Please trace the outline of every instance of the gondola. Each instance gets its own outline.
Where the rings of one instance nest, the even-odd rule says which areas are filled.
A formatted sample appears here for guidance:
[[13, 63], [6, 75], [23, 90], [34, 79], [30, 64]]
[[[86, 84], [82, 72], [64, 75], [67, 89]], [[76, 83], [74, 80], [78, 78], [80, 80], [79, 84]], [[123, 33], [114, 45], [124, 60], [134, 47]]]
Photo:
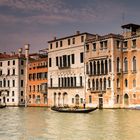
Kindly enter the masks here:
[[68, 108], [62, 107], [58, 107], [54, 106], [50, 108], [54, 111], [66, 113], [88, 113], [96, 110], [98, 107], [92, 108], [72, 108], [66, 107]]
[[7, 106], [5, 105], [0, 105], [0, 108], [5, 108]]

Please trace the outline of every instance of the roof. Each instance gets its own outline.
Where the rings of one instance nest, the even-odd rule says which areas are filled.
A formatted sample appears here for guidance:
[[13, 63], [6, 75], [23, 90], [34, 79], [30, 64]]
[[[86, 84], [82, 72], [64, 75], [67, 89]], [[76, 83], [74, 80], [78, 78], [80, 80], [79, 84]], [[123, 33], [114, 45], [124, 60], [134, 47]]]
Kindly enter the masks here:
[[124, 30], [124, 28], [129, 29], [134, 28], [132, 29], [136, 29], [140, 28], [140, 25], [131, 23], [127, 24], [121, 26]]
[[60, 38], [51, 40], [52, 41], [48, 41], [48, 43], [57, 42], [55, 41], [64, 40], [65, 39], [74, 37], [86, 34], [87, 35], [96, 36], [94, 34], [86, 33], [88, 32], [84, 32], [82, 33], [78, 33], [73, 35]]

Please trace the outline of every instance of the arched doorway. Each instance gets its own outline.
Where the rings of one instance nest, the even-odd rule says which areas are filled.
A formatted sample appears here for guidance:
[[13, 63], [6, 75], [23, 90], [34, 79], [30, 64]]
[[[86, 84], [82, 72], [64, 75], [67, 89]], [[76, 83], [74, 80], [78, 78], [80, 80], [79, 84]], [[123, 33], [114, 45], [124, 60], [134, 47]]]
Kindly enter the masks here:
[[63, 106], [67, 106], [68, 104], [68, 95], [65, 91], [65, 93], [63, 93]]
[[78, 106], [79, 106], [79, 96], [80, 95], [76, 94], [75, 99], [75, 105]]
[[129, 105], [129, 98], [128, 94], [125, 94], [124, 97], [124, 105]]
[[54, 93], [54, 106], [56, 106], [56, 93]]

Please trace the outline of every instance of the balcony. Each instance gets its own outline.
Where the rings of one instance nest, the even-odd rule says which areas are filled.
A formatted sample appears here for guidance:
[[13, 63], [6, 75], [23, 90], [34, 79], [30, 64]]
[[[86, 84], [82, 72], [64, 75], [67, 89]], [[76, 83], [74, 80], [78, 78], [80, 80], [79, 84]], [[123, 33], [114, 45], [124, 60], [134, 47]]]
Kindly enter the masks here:
[[56, 87], [52, 86], [54, 87], [47, 87], [50, 89], [70, 89], [79, 88], [83, 88], [83, 86], [73, 86], [69, 87], [71, 86], [61, 87]]
[[136, 51], [137, 48], [136, 45], [132, 45], [134, 46], [131, 46], [131, 50], [134, 51]]
[[131, 70], [132, 75], [133, 74], [137, 73], [137, 71], [135, 70]]
[[0, 91], [9, 91], [11, 89], [8, 87], [0, 87]]
[[123, 49], [123, 52], [127, 52], [128, 50], [127, 46], [126, 48], [125, 46]]

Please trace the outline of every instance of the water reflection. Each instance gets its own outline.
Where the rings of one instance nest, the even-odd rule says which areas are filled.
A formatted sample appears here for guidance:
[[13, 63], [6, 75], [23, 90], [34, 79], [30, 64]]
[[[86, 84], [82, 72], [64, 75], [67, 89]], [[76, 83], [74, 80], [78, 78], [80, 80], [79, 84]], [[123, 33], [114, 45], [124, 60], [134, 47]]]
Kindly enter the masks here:
[[139, 140], [140, 134], [139, 130], [140, 126], [139, 115], [140, 117], [140, 111], [132, 110], [97, 110], [94, 112], [87, 114], [72, 114], [58, 113], [45, 108], [7, 108], [0, 110], [0, 140], [121, 140], [119, 139], [128, 140]]

